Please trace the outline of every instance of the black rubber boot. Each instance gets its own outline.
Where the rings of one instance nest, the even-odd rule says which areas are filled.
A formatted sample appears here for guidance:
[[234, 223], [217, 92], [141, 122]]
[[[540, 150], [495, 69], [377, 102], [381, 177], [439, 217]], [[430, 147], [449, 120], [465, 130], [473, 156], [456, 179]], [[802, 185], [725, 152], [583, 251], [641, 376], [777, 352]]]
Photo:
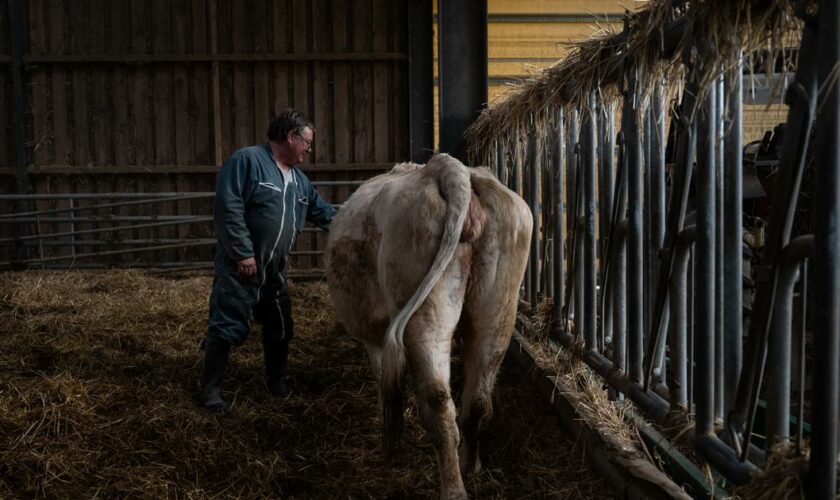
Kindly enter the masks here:
[[287, 378], [288, 374], [288, 349], [289, 341], [288, 337], [283, 338], [263, 335], [263, 342], [267, 382], [267, 386], [272, 395], [279, 398], [284, 398], [289, 395], [289, 391]]
[[222, 383], [231, 345], [227, 341], [213, 337], [207, 337], [204, 344], [205, 355], [202, 382], [202, 403], [207, 410], [219, 413], [225, 412], [229, 410], [229, 405], [221, 398]]

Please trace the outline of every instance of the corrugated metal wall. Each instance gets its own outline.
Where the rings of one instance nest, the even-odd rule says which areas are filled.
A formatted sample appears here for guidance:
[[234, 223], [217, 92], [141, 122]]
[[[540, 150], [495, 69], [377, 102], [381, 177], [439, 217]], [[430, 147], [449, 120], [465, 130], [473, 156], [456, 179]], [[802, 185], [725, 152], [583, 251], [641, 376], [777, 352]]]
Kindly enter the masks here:
[[[316, 125], [315, 144], [306, 170], [314, 181], [362, 179], [408, 158], [407, 3], [382, 0], [237, 0], [233, 1], [97, 0], [78, 2], [68, 0], [24, 0], [25, 137], [30, 188], [35, 193], [92, 192], [160, 192], [213, 191], [218, 165], [235, 149], [263, 141], [269, 121], [278, 110], [291, 106], [306, 112]], [[11, 69], [8, 1], [0, 3], [0, 81], [0, 108], [4, 115], [0, 138], [0, 176], [5, 193], [15, 192], [14, 115]], [[211, 214], [208, 200], [188, 201], [134, 209], [148, 215]], [[202, 226], [138, 230], [134, 238], [209, 237], [211, 230], [208, 224]], [[209, 249], [160, 251], [144, 257], [151, 260], [207, 260]], [[316, 253], [322, 248], [323, 236], [304, 232], [297, 248]], [[319, 189], [331, 202], [342, 203], [352, 188], [330, 186]], [[315, 254], [296, 259], [298, 268], [319, 267], [319, 257]], [[66, 230], [66, 224], [46, 224], [42, 231]], [[118, 262], [139, 258], [131, 255], [111, 258]], [[58, 202], [44, 202], [35, 208], [55, 207]]]

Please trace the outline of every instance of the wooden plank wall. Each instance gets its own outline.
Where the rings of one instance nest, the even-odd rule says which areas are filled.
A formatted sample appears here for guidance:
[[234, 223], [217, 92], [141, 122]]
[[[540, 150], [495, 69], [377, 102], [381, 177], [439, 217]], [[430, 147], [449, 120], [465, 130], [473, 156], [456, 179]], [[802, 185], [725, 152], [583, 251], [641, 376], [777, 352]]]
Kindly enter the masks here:
[[[306, 113], [317, 125], [313, 153], [304, 169], [313, 181], [364, 179], [408, 158], [407, 3], [384, 0], [192, 0], [184, 3], [161, 0], [24, 0], [26, 44], [24, 60], [27, 110], [26, 140], [31, 188], [34, 193], [145, 192], [213, 191], [218, 165], [236, 149], [264, 141], [270, 118], [283, 108], [294, 107]], [[0, 38], [0, 109], [5, 117], [0, 135], [0, 190], [14, 191], [14, 120], [8, 36]], [[210, 201], [199, 200], [120, 208], [111, 214], [144, 216], [211, 215]], [[98, 262], [122, 264], [210, 260], [209, 247], [160, 251], [144, 255], [115, 256]], [[114, 232], [114, 239], [212, 238], [212, 227], [205, 225]], [[293, 265], [298, 269], [319, 268], [324, 236], [303, 232], [296, 250], [311, 253], [294, 258]], [[352, 190], [346, 187], [324, 187], [319, 191], [333, 203], [342, 203]], [[116, 243], [76, 247], [76, 253], [125, 247]], [[67, 223], [41, 224], [41, 232], [70, 230]], [[40, 203], [37, 208], [66, 207], [67, 201]], [[0, 2], [3, 26], [8, 26], [6, 2]], [[66, 248], [46, 248], [45, 253], [67, 252]], [[77, 222], [76, 229], [95, 227]], [[0, 226], [1, 238], [9, 226]]]

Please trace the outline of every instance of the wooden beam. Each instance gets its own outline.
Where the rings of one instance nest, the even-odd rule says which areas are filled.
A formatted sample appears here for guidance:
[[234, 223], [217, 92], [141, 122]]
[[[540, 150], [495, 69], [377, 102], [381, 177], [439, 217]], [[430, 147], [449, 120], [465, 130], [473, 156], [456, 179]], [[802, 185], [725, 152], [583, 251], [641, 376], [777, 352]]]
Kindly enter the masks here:
[[[55, 165], [39, 165], [26, 167], [26, 174], [31, 175], [44, 175], [127, 174], [143, 175], [148, 174], [217, 174], [220, 166], [214, 165], [95, 165], [77, 166]], [[303, 165], [302, 169], [305, 173], [320, 172], [365, 171], [385, 171], [394, 166], [395, 162], [374, 162], [370, 163], [323, 163]], [[17, 175], [18, 171], [14, 166], [0, 166], [0, 177]]]
[[[193, 63], [208, 62], [213, 63], [226, 62], [230, 63], [251, 62], [284, 62], [295, 61], [299, 62], [322, 61], [359, 61], [363, 62], [386, 61], [399, 61], [408, 60], [408, 54], [401, 52], [309, 52], [287, 53], [236, 53], [220, 54], [215, 52], [208, 54], [200, 53], [166, 54], [41, 54], [24, 55], [23, 60], [24, 64], [74, 64], [85, 63], [94, 64], [101, 63], [134, 65], [168, 63]], [[7, 63], [12, 62], [12, 57], [5, 55], [0, 55], [0, 63]], [[215, 32], [215, 25], [211, 25], [211, 29]], [[214, 49], [217, 43], [214, 37]], [[215, 15], [214, 7], [211, 15]]]

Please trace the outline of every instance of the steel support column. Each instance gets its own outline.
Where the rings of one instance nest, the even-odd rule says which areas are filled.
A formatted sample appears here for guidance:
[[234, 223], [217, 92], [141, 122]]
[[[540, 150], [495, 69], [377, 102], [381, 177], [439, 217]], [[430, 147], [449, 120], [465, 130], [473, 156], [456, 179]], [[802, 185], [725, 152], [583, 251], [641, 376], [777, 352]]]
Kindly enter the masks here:
[[815, 341], [814, 350], [814, 369], [812, 442], [810, 472], [811, 498], [827, 499], [835, 498], [838, 425], [838, 409], [840, 357], [840, 236], [837, 231], [840, 220], [840, 116], [840, 82], [836, 77], [835, 70], [840, 58], [840, 5], [834, 0], [821, 0], [819, 4], [818, 27], [818, 81], [823, 83], [816, 139], [815, 163], [817, 167], [815, 202], [815, 257], [813, 261], [813, 306]]
[[464, 133], [480, 114], [488, 102], [487, 0], [438, 0], [439, 26], [439, 95], [440, 105], [439, 150], [450, 154], [465, 163], [468, 161]]
[[434, 150], [434, 115], [433, 90], [434, 73], [433, 40], [434, 34], [432, 0], [410, 0], [408, 4], [408, 29], [409, 59], [408, 63], [409, 81], [409, 126], [410, 158], [412, 162], [425, 163]]

